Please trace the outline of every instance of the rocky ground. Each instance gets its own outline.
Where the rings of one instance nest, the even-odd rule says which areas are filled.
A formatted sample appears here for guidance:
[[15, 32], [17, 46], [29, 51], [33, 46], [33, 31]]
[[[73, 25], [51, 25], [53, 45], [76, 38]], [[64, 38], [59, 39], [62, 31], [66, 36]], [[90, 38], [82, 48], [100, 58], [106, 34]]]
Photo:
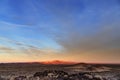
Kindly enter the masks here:
[[0, 64], [0, 80], [120, 80], [120, 73], [119, 66], [115, 67], [117, 66], [111, 66], [113, 67], [107, 66], [96, 65], [98, 66], [94, 65], [83, 64], [71, 65], [47, 65], [31, 64], [6, 64], [8, 65], [4, 64]]

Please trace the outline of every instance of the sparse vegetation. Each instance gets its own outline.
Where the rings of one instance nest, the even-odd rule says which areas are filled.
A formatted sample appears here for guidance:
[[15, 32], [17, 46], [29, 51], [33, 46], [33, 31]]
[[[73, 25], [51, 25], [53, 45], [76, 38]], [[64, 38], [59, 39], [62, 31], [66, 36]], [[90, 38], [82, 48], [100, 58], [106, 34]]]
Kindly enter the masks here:
[[[101, 65], [99, 65], [99, 67], [95, 65], [86, 64], [82, 65], [84, 64], [70, 65], [47, 65], [35, 63], [29, 64], [25, 63], [24, 65], [23, 63], [19, 64], [15, 63], [17, 64], [0, 64], [0, 80], [120, 80], [120, 72], [118, 68], [114, 68], [113, 66], [114, 66], [113, 64], [111, 68], [109, 65], [109, 71], [107, 66], [106, 68], [105, 64], [104, 66], [105, 68]], [[102, 66], [102, 69], [106, 69], [108, 70], [106, 70], [99, 71], [96, 69], [101, 69]], [[76, 67], [77, 65], [77, 69], [75, 69]], [[87, 68], [91, 67], [90, 68], [90, 69]], [[91, 69], [92, 67], [92, 71]], [[83, 72], [82, 70], [83, 68]]]

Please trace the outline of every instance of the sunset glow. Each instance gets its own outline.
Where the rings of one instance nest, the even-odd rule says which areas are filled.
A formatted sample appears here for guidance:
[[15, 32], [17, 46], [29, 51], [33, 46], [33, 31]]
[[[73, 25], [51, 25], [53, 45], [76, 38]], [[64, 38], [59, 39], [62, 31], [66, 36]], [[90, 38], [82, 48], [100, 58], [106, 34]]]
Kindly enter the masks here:
[[65, 63], [67, 64], [76, 62], [99, 63], [120, 63], [120, 8], [120, 1], [118, 0], [1, 0], [0, 3], [0, 63], [13, 62], [44, 62], [45, 64], [54, 63], [54, 64], [61, 63], [59, 64]]

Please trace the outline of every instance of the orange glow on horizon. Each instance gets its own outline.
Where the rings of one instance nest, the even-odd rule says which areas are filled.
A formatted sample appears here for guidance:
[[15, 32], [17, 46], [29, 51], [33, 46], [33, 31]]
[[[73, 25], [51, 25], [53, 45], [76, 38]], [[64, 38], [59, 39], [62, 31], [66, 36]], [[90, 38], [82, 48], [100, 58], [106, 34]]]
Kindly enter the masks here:
[[44, 61], [39, 63], [48, 64], [74, 64], [78, 62], [67, 61], [55, 60], [51, 61]]

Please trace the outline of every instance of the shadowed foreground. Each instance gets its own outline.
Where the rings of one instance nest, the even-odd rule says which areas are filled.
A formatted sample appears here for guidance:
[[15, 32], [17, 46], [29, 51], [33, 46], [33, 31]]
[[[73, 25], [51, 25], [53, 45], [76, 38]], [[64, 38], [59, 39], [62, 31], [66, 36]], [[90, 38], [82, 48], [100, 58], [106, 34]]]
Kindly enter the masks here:
[[76, 64], [58, 65], [43, 64], [37, 63], [10, 63], [6, 64], [0, 64], [0, 80], [120, 80], [120, 65], [116, 64], [118, 65], [108, 64], [88, 64], [82, 63]]

